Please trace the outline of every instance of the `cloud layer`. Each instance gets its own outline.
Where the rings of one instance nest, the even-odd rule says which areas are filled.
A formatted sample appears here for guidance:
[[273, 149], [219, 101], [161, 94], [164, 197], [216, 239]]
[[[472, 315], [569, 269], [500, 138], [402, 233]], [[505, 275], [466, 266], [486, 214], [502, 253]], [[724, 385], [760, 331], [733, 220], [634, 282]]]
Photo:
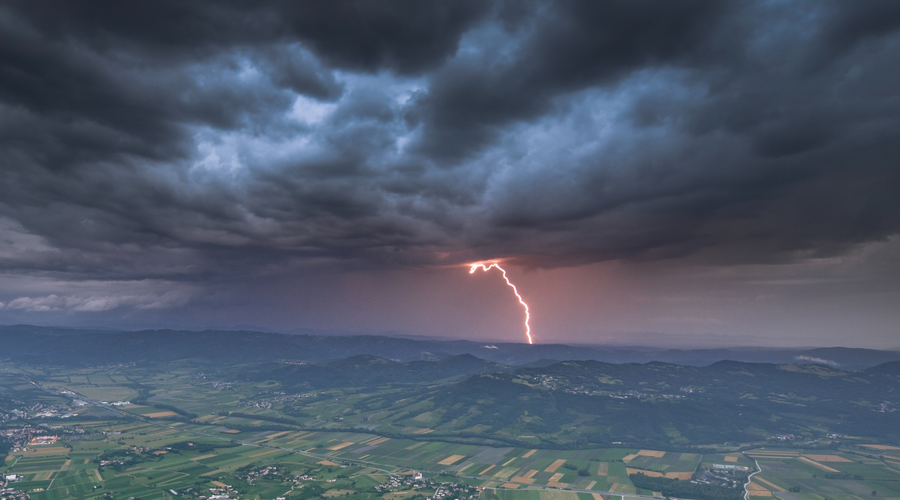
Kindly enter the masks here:
[[[439, 266], [500, 257], [545, 269], [615, 260], [640, 261], [680, 258], [715, 264], [789, 263], [841, 254], [900, 233], [900, 85], [900, 6], [895, 2], [645, 2], [641, 1], [485, 2], [220, 2], [168, 1], [131, 4], [20, 1], [0, 8], [0, 273], [46, 279], [206, 283], [252, 279], [315, 267], [373, 269]], [[62, 296], [33, 298], [6, 289], [6, 308], [64, 307]], [[100, 296], [65, 307], [98, 310], [120, 307]], [[141, 295], [116, 303], [151, 308], [157, 299]]]

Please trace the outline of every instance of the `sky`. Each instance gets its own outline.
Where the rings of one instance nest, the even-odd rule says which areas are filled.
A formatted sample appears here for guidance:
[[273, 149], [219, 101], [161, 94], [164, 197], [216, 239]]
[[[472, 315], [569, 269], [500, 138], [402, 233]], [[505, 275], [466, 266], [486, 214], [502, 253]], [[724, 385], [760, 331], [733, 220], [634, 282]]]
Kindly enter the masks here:
[[900, 347], [900, 3], [893, 1], [447, 1], [246, 2], [181, 0], [129, 2], [12, 1], [0, 4], [0, 323], [113, 328], [228, 328], [393, 334], [524, 342], [523, 310], [496, 270], [469, 275], [468, 262], [499, 259], [531, 309], [535, 343]]

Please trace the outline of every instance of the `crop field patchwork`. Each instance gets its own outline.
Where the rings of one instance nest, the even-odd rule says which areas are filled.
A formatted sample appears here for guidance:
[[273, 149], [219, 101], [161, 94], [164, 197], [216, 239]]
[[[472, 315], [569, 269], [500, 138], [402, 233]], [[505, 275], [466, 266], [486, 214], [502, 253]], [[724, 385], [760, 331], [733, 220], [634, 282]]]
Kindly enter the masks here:
[[885, 467], [876, 455], [833, 453], [808, 453], [785, 450], [753, 454], [760, 464], [762, 472], [754, 477], [755, 490], [766, 489], [774, 496], [788, 500], [795, 498], [808, 499], [835, 498], [843, 497], [856, 499], [867, 498], [900, 498], [900, 469]]
[[[116, 369], [82, 369], [53, 374], [46, 393], [36, 393], [35, 400], [59, 401], [53, 390], [69, 389], [96, 401], [133, 400], [141, 390], [141, 404], [114, 407], [92, 404], [72, 410], [77, 416], [48, 421], [61, 436], [57, 443], [11, 453], [1, 467], [3, 473], [23, 476], [16, 484], [34, 500], [99, 499], [111, 491], [114, 498], [168, 499], [210, 494], [209, 488], [240, 488], [246, 492], [232, 497], [268, 499], [300, 497], [314, 485], [323, 488], [320, 497], [345, 500], [414, 500], [415, 491], [372, 491], [391, 477], [409, 478], [414, 470], [438, 481], [482, 487], [481, 500], [622, 500], [629, 495], [660, 496], [660, 492], [637, 488], [630, 475], [641, 473], [651, 477], [689, 481], [701, 468], [755, 468], [755, 458], [763, 469], [750, 484], [752, 498], [788, 500], [864, 500], [877, 499], [900, 500], [900, 447], [878, 443], [803, 449], [799, 446], [754, 449], [741, 453], [737, 445], [675, 450], [658, 449], [655, 443], [604, 448], [543, 446], [541, 432], [520, 429], [492, 442], [448, 438], [439, 415], [424, 401], [415, 401], [405, 412], [366, 407], [373, 396], [398, 399], [396, 388], [359, 393], [344, 389], [312, 390], [306, 387], [290, 392], [267, 380], [239, 386], [211, 372], [201, 376], [177, 367], [162, 373], [134, 368], [127, 376]], [[270, 466], [279, 471], [266, 478], [249, 479], [248, 473]], [[31, 383], [5, 386], [8, 390], [36, 391]]]

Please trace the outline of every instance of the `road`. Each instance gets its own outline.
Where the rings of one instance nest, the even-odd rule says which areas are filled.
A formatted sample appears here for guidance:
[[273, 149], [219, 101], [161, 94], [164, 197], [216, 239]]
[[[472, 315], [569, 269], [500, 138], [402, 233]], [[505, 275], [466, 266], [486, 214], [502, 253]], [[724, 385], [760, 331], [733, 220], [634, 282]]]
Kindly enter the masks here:
[[[750, 458], [754, 461], [757, 470], [749, 475], [746, 483], [744, 486], [744, 500], [749, 500], [749, 486], [752, 480], [752, 477], [760, 472], [761, 472], [761, 468], [758, 463], [757, 459], [747, 456]], [[743, 455], [748, 456], [746, 454]]]

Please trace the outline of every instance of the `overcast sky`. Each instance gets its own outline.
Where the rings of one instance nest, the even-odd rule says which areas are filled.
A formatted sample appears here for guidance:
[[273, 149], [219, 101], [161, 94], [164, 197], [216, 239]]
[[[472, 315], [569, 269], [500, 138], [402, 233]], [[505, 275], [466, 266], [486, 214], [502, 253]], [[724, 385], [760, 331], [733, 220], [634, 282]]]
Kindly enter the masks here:
[[0, 322], [75, 326], [312, 329], [523, 341], [522, 310], [496, 271], [469, 275], [465, 262], [500, 258], [532, 310], [535, 342], [633, 342], [900, 347], [900, 3], [893, 1], [465, 1], [229, 2], [217, 1], [87, 2], [22, 0], [0, 5]]

